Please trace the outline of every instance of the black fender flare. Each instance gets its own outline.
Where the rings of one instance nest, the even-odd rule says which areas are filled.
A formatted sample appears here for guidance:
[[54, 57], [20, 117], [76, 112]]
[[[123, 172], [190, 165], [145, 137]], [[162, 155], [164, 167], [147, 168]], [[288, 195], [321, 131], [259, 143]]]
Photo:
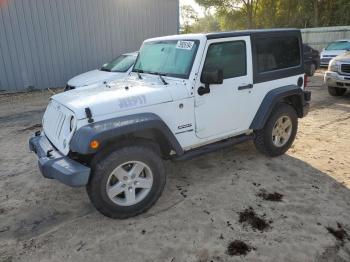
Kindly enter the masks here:
[[139, 132], [145, 130], [155, 130], [156, 132], [160, 132], [170, 146], [176, 153], [177, 155], [181, 155], [184, 153], [183, 149], [174, 135], [169, 128], [160, 117], [152, 113], [142, 113], [138, 114], [130, 115], [105, 120], [89, 124], [78, 129], [71, 139], [70, 146], [71, 151], [84, 155], [96, 153], [99, 150], [90, 148], [91, 141], [96, 140], [102, 144], [103, 143], [134, 132]]
[[249, 128], [253, 130], [258, 130], [263, 128], [276, 104], [289, 98], [292, 105], [297, 113], [298, 117], [302, 118], [305, 114], [304, 109], [305, 101], [304, 96], [305, 98], [305, 93], [301, 88], [296, 85], [289, 85], [274, 89], [268, 92], [265, 96]]

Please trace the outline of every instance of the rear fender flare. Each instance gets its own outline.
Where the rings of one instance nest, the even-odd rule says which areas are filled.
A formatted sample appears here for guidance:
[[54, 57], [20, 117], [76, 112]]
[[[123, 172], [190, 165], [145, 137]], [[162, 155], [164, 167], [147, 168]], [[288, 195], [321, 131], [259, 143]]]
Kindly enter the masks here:
[[263, 128], [275, 106], [281, 102], [288, 102], [293, 106], [297, 113], [298, 117], [303, 117], [304, 93], [302, 89], [296, 85], [290, 85], [277, 88], [272, 90], [267, 93], [262, 102], [249, 128], [253, 130], [258, 130]]

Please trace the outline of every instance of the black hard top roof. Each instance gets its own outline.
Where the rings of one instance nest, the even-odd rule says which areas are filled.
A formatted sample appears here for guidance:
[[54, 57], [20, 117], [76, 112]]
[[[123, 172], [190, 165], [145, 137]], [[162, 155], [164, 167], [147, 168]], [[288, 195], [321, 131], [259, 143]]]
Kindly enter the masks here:
[[285, 34], [296, 33], [300, 34], [300, 30], [299, 29], [289, 28], [279, 28], [277, 29], [262, 29], [246, 30], [238, 31], [224, 32], [210, 33], [206, 34], [207, 39], [214, 39], [231, 37], [242, 36], [259, 35], [278, 34]]

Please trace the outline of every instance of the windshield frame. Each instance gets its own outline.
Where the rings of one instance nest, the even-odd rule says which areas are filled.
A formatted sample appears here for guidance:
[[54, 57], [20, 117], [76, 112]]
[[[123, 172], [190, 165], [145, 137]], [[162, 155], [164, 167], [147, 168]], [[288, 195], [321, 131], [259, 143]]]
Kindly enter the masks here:
[[125, 57], [122, 59], [128, 59], [126, 58], [130, 57], [134, 58], [134, 63], [125, 70], [109, 70], [103, 66], [100, 69], [100, 71], [104, 71], [114, 73], [125, 73], [129, 71], [135, 64], [136, 60], [138, 56], [131, 54], [122, 54], [118, 56], [114, 58], [114, 59], [107, 63], [107, 65], [111, 64], [113, 62], [118, 59], [122, 57]]
[[[183, 79], [189, 79], [190, 76], [193, 68], [194, 62], [197, 56], [200, 45], [200, 40], [196, 39], [189, 39], [185, 38], [187, 39], [171, 39], [157, 40], [144, 42], [140, 49], [140, 50], [136, 59], [133, 67], [132, 72], [137, 73], [141, 73], [154, 75], [158, 75]], [[135, 68], [135, 67], [137, 63], [140, 58], [141, 52], [142, 47], [145, 44], [159, 43], [166, 42], [175, 42], [177, 41], [191, 41], [195, 42], [196, 49], [193, 54], [193, 56], [190, 62], [190, 65], [188, 73], [186, 75], [182, 74], [168, 73], [159, 72], [147, 71], [143, 71], [145, 70]]]

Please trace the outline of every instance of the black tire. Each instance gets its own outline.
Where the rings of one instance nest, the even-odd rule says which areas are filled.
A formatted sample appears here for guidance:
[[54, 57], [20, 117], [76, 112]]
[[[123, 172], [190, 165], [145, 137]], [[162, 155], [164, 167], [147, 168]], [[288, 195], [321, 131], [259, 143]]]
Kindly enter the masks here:
[[328, 93], [332, 96], [340, 96], [344, 95], [345, 91], [346, 93], [346, 88], [332, 87], [329, 86], [328, 89]]
[[[291, 106], [285, 103], [279, 103], [274, 109], [267, 121], [263, 129], [255, 131], [255, 138], [254, 143], [257, 150], [264, 154], [272, 157], [279, 156], [285, 153], [291, 146], [294, 141], [297, 132], [298, 126], [298, 118], [295, 109]], [[288, 116], [292, 123], [292, 128], [290, 137], [284, 145], [280, 147], [276, 146], [273, 142], [272, 135], [273, 128], [277, 120], [284, 116]]]
[[307, 71], [307, 75], [311, 77], [315, 74], [317, 67], [318, 66], [314, 63], [312, 63], [308, 69]]
[[[89, 198], [96, 209], [104, 215], [111, 218], [126, 219], [140, 214], [145, 212], [158, 200], [162, 193], [166, 182], [166, 177], [163, 162], [158, 153], [149, 145], [147, 143], [143, 144], [128, 145], [113, 151], [106, 155], [96, 159], [100, 159], [92, 166], [92, 174], [89, 183], [86, 188]], [[106, 187], [109, 176], [114, 169], [120, 165], [129, 161], [140, 161], [146, 164], [151, 170], [153, 174], [153, 184], [147, 196], [140, 202], [130, 206], [124, 206], [116, 204], [108, 197]]]

